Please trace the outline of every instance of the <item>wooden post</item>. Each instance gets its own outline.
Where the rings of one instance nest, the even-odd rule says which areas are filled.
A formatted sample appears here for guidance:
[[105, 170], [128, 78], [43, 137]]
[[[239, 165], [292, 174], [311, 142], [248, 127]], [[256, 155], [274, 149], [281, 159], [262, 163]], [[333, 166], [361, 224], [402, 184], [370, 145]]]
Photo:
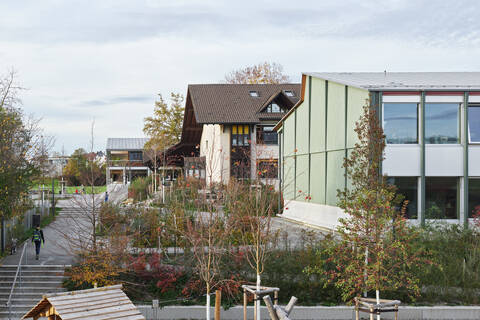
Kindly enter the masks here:
[[278, 291], [275, 291], [274, 294], [274, 305], [277, 305], [278, 303]]
[[285, 308], [285, 313], [286, 311], [287, 315], [291, 315], [290, 314], [293, 309], [295, 305], [298, 300], [299, 299], [294, 296], [292, 296], [289, 302]]
[[373, 312], [373, 307], [370, 307], [370, 320], [373, 320], [374, 319]]
[[271, 299], [269, 295], [267, 295], [263, 297], [263, 299], [266, 305], [271, 320], [279, 320], [275, 309], [272, 303]]
[[247, 296], [246, 289], [242, 290], [244, 291], [243, 296], [243, 311], [244, 315], [243, 319], [246, 320], [247, 320]]
[[214, 319], [216, 320], [220, 320], [220, 316], [221, 298], [221, 290], [216, 290], [215, 295], [215, 314]]
[[395, 320], [398, 320], [398, 305], [395, 305]]
[[356, 320], [359, 320], [359, 303], [357, 298], [355, 298], [355, 316]]

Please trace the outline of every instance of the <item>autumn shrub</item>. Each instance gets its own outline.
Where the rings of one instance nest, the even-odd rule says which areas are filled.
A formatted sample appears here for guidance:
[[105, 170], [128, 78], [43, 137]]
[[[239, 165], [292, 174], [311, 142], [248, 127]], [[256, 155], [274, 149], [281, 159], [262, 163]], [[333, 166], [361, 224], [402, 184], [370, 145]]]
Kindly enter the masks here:
[[151, 177], [137, 177], [130, 183], [128, 193], [129, 193], [129, 197], [134, 199], [136, 201], [143, 201], [143, 200], [147, 199], [150, 194], [149, 190], [151, 182]]
[[74, 290], [90, 288], [97, 284], [98, 287], [112, 285], [118, 283], [118, 277], [123, 270], [121, 265], [110, 252], [106, 250], [102, 250], [95, 253], [91, 252], [85, 253], [80, 256], [80, 263], [77, 264], [66, 270], [66, 275], [70, 277], [64, 284], [69, 290]]

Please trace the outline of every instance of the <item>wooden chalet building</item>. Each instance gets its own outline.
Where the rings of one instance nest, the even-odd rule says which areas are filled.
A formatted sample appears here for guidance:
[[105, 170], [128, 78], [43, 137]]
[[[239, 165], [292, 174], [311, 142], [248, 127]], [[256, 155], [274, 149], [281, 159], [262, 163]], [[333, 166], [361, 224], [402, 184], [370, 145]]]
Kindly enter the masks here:
[[184, 119], [181, 142], [168, 150], [168, 155], [172, 157], [182, 155], [185, 175], [205, 179], [207, 183], [216, 182], [227, 183], [232, 176], [238, 179], [256, 179], [257, 177], [277, 183], [278, 171], [278, 139], [277, 134], [273, 129], [276, 123], [299, 101], [301, 84], [201, 84], [197, 85], [189, 85], [187, 93]]

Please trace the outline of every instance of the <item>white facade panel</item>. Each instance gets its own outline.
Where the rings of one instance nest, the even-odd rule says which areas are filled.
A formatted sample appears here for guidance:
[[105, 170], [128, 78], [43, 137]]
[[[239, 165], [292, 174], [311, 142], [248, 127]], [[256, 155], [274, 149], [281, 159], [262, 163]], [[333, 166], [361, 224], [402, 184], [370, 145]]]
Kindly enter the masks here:
[[397, 96], [391, 95], [387, 95], [382, 97], [383, 103], [420, 103], [421, 98], [420, 95], [401, 95]]
[[428, 103], [463, 103], [464, 99], [463, 95], [448, 96], [444, 96], [440, 95], [439, 96], [431, 95], [427, 95], [425, 98], [425, 102]]
[[462, 145], [426, 145], [425, 156], [425, 176], [463, 176], [463, 149]]
[[383, 173], [389, 176], [420, 176], [420, 161], [421, 157], [420, 156], [421, 150], [419, 145], [388, 145], [385, 149], [385, 159], [382, 165], [383, 169]]
[[469, 153], [468, 157], [469, 167], [468, 172], [470, 177], [471, 176], [480, 177], [480, 145], [470, 145], [469, 148]]
[[292, 200], [285, 203], [283, 213], [279, 216], [296, 221], [323, 228], [334, 231], [339, 224], [339, 218], [345, 218], [346, 215], [342, 209], [338, 207], [305, 202]]
[[480, 103], [480, 95], [469, 95], [468, 98], [468, 102], [471, 103]]

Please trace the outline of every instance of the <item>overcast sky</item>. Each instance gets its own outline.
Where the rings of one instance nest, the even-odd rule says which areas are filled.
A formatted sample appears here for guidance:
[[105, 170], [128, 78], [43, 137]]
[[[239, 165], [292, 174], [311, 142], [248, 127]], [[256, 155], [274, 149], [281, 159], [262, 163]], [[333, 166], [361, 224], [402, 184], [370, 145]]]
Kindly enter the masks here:
[[56, 137], [56, 150], [64, 149], [68, 153], [79, 147], [88, 148], [90, 124], [95, 118], [95, 143], [98, 150], [104, 150], [107, 137], [142, 137], [143, 117], [151, 115], [157, 94], [169, 95], [172, 90], [185, 94], [188, 83], [215, 83], [223, 80], [225, 74], [233, 69], [266, 61], [279, 62], [293, 81], [299, 81], [302, 71], [458, 71], [480, 71], [480, 25], [478, 1], [420, 0], [343, 1], [339, 0], [285, 1], [134, 0], [30, 0], [1, 0], [0, 5], [0, 74], [12, 68], [18, 71], [19, 80], [26, 89], [21, 96], [26, 112], [41, 117], [46, 132]]

